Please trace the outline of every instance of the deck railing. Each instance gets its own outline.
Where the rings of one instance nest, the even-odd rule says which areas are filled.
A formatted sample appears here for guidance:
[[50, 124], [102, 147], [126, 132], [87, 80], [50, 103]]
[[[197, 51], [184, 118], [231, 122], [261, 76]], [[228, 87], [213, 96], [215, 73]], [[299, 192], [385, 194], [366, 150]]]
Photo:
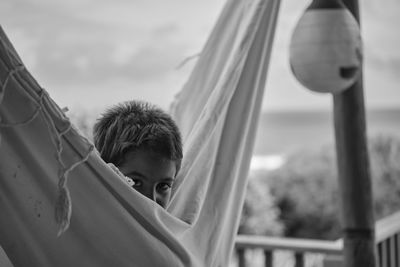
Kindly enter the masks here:
[[[239, 267], [248, 267], [246, 260], [245, 253], [247, 250], [260, 249], [264, 251], [265, 267], [273, 267], [274, 255], [276, 251], [290, 251], [294, 256], [294, 267], [305, 267], [305, 256], [308, 254], [322, 254], [326, 257], [321, 263], [321, 267], [338, 267], [343, 266], [342, 259], [342, 240], [332, 241], [315, 240], [309, 239], [282, 238], [259, 236], [238, 235], [235, 246]], [[376, 224], [377, 259], [379, 267], [400, 267], [400, 211], [379, 221]]]
[[377, 253], [378, 263], [380, 267], [400, 267], [400, 211], [377, 222], [376, 227], [376, 233]]
[[340, 256], [342, 252], [342, 246], [341, 242], [305, 239], [289, 238], [282, 238], [259, 236], [253, 236], [239, 235], [236, 240], [236, 251], [238, 258], [238, 266], [243, 267], [247, 266], [245, 255], [245, 251], [249, 249], [261, 249], [264, 251], [265, 261], [265, 267], [273, 267], [273, 262], [274, 252], [283, 250], [292, 252], [295, 260], [295, 267], [301, 267], [305, 266], [305, 255], [308, 253], [315, 253], [329, 255]]
[[[273, 267], [274, 259], [274, 254], [278, 251], [290, 251], [294, 256], [294, 267], [305, 267], [305, 255], [315, 253], [324, 255], [325, 259], [321, 263], [321, 267], [339, 267], [343, 266], [341, 257], [342, 253], [342, 240], [330, 241], [290, 238], [282, 238], [259, 236], [253, 236], [239, 235], [236, 240], [236, 250], [239, 267], [244, 267], [248, 266], [246, 261], [245, 254], [246, 250], [259, 249], [264, 250], [264, 266], [269, 267]], [[376, 227], [377, 260], [379, 267], [400, 267], [400, 211], [377, 222]], [[8, 259], [0, 247], [0, 266], [12, 266]]]

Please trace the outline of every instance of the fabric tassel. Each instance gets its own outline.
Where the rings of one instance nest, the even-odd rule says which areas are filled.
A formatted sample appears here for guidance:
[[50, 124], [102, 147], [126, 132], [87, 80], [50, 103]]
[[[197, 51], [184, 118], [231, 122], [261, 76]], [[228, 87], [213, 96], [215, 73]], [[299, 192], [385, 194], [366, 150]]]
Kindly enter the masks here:
[[71, 213], [72, 213], [71, 200], [70, 196], [69, 191], [65, 184], [60, 187], [58, 191], [58, 195], [55, 207], [55, 219], [58, 226], [58, 230], [57, 237], [58, 237], [68, 229], [70, 223]]

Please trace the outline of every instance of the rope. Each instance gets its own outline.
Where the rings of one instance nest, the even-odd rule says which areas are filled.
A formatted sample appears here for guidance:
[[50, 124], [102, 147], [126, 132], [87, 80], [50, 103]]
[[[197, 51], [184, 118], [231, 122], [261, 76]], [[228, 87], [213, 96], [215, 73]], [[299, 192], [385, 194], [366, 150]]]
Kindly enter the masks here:
[[[75, 168], [86, 161], [87, 161], [94, 148], [92, 144], [85, 139], [90, 145], [85, 156], [76, 162], [72, 163], [70, 166], [66, 167], [62, 159], [63, 146], [62, 137], [71, 130], [72, 126], [71, 122], [67, 119], [64, 121], [68, 123], [66, 128], [59, 132], [54, 121], [43, 103], [45, 97], [50, 99], [46, 91], [38, 85], [41, 90], [39, 94], [39, 100], [31, 99], [31, 101], [36, 103], [37, 107], [31, 116], [24, 121], [8, 123], [1, 122], [1, 117], [0, 120], [0, 128], [20, 126], [28, 124], [34, 120], [41, 112], [44, 120], [50, 134], [50, 138], [57, 152], [56, 154], [56, 158], [59, 165], [58, 184], [58, 190], [57, 199], [55, 205], [55, 219], [58, 226], [58, 231], [57, 236], [59, 236], [68, 229], [72, 212], [71, 197], [67, 186], [68, 174]], [[3, 100], [7, 86], [9, 85], [11, 78], [16, 79], [15, 74], [26, 69], [22, 64], [10, 70], [0, 88], [0, 105]], [[16, 55], [11, 55], [8, 47], [4, 40], [0, 38], [1, 45], [6, 53], [6, 57], [11, 65], [15, 56]]]
[[55, 219], [59, 229], [57, 234], [57, 238], [68, 229], [72, 212], [71, 197], [67, 185], [67, 180], [69, 172], [71, 171], [79, 165], [87, 161], [90, 155], [94, 149], [94, 145], [91, 145], [88, 150], [86, 155], [80, 160], [72, 164], [67, 168], [62, 171], [59, 178], [58, 189], [58, 194], [56, 203], [55, 208]]
[[196, 54], [189, 56], [184, 59], [180, 62], [176, 68], [178, 70], [180, 69], [189, 62], [194, 59], [198, 57], [200, 57], [201, 53], [196, 53]]
[[[36, 109], [30, 117], [24, 121], [18, 122], [8, 123], [4, 123], [0, 121], [0, 128], [5, 128], [9, 127], [22, 126], [28, 124], [34, 120], [38, 115], [42, 109], [42, 106], [39, 104], [36, 108]], [[44, 95], [42, 90], [41, 93], [39, 97], [39, 103], [43, 102], [42, 101], [43, 95]]]
[[4, 94], [5, 94], [6, 86], [7, 88], [8, 83], [13, 75], [19, 71], [23, 70], [24, 68], [24, 66], [17, 66], [8, 73], [4, 81], [2, 84], [0, 92], [0, 103], [2, 102]]
[[14, 74], [15, 73], [19, 71], [21, 71], [25, 69], [24, 66], [17, 66], [17, 67], [11, 70], [10, 71], [7, 76], [5, 80], [2, 84], [2, 88], [1, 88], [2, 90], [0, 91], [4, 92], [7, 85], [10, 79]]

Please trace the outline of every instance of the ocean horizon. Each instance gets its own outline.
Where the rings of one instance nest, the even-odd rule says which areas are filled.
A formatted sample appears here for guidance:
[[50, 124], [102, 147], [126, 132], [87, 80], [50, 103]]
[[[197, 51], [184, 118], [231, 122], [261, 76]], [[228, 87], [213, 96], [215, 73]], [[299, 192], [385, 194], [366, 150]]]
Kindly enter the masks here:
[[[276, 169], [284, 163], [286, 156], [297, 151], [307, 149], [313, 149], [334, 143], [334, 137], [333, 114], [329, 111], [269, 111], [261, 114], [257, 132], [253, 156], [251, 164], [251, 169], [265, 169], [269, 170]], [[400, 108], [381, 109], [367, 110], [366, 114], [367, 136], [386, 135], [396, 136], [400, 137]]]

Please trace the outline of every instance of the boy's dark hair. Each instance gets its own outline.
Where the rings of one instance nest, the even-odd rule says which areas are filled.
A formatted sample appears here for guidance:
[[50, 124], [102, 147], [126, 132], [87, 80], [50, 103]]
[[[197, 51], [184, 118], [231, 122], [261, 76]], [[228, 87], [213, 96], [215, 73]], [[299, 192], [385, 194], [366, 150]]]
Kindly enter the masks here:
[[162, 110], [153, 105], [145, 102], [135, 101], [129, 101], [119, 104], [105, 111], [95, 124], [93, 130], [94, 143], [104, 161], [108, 163], [112, 163], [117, 166], [122, 162], [126, 153], [141, 148], [147, 149], [173, 160], [177, 162], [177, 169], [179, 169], [182, 157], [182, 144], [180, 132], [177, 126], [171, 117]]

